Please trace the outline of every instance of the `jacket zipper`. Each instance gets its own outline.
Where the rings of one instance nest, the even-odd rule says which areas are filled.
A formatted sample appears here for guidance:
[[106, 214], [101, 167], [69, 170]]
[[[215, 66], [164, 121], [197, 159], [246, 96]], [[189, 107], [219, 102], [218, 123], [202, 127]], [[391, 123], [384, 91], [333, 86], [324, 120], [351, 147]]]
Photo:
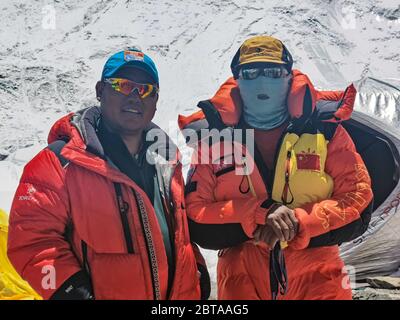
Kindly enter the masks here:
[[[171, 201], [167, 202], [167, 198], [166, 200], [164, 189], [165, 190], [162, 185], [163, 181], [159, 179], [158, 178], [157, 169], [156, 171], [160, 194], [162, 199], [163, 208], [165, 212], [167, 220], [168, 227], [171, 234], [172, 239], [174, 240], [174, 236], [175, 224], [174, 218], [171, 214], [174, 210], [174, 203]], [[171, 179], [169, 183], [169, 198], [172, 199], [171, 189], [172, 183], [172, 179]], [[174, 174], [175, 173], [176, 167], [175, 167], [171, 175], [172, 178]]]
[[129, 254], [133, 254], [135, 253], [133, 243], [131, 232], [129, 224], [128, 215], [129, 205], [123, 200], [122, 193], [122, 189], [120, 184], [118, 183], [114, 183], [115, 191], [117, 196], [117, 200], [119, 209], [120, 217], [123, 229], [126, 245]]
[[[139, 211], [139, 215], [143, 232], [145, 236], [147, 253], [149, 258], [149, 263], [151, 268], [151, 272], [153, 295], [154, 300], [161, 300], [161, 293], [159, 280], [158, 265], [153, 241], [147, 213], [141, 196], [133, 189], [132, 189]], [[117, 197], [121, 220], [123, 226], [126, 243], [129, 253], [134, 253], [133, 245], [127, 215], [128, 208], [127, 207], [128, 204], [123, 200], [122, 195], [121, 185], [117, 183], [114, 183]], [[166, 211], [170, 227], [171, 228], [172, 219], [167, 202], [163, 194], [162, 193], [164, 211]], [[172, 235], [174, 234], [174, 230], [170, 230]], [[173, 204], [171, 201], [171, 205], [173, 208]], [[171, 187], [171, 180], [170, 187]]]
[[[174, 211], [174, 206], [175, 208], [173, 201], [168, 202], [162, 189], [162, 184], [161, 186], [162, 181], [159, 180], [158, 182], [162, 199], [163, 208], [166, 215], [168, 228], [170, 233], [172, 254], [173, 259], [174, 267], [176, 267], [175, 262], [176, 262], [175, 251], [175, 220], [173, 214], [170, 213]], [[168, 288], [167, 297], [170, 297], [170, 295], [172, 291], [172, 286], [175, 279], [175, 269], [173, 273], [173, 278], [167, 281], [171, 284], [171, 288]], [[169, 186], [169, 198], [172, 199], [172, 187], [171, 189], [172, 183], [172, 179], [170, 179]], [[175, 173], [177, 166], [175, 166], [171, 175], [171, 177], [173, 177]]]
[[[169, 196], [171, 200], [170, 202], [171, 204], [172, 215], [170, 215], [171, 223], [171, 228], [173, 245], [172, 246], [172, 251], [174, 262], [174, 268], [173, 277], [171, 280], [171, 286], [169, 294], [170, 296], [172, 292], [172, 288], [175, 280], [176, 268], [176, 263], [175, 236], [175, 230], [176, 226], [175, 215], [174, 216], [175, 210], [175, 206], [172, 200], [173, 199], [172, 192], [172, 179], [171, 179], [169, 183], [169, 188], [170, 192]], [[178, 165], [182, 165], [180, 163], [175, 166], [175, 167], [172, 173], [172, 177], [174, 176]], [[181, 209], [185, 211], [185, 206], [182, 201], [181, 204]], [[185, 226], [182, 225], [183, 231], [185, 227]], [[183, 195], [183, 199], [184, 201], [184, 197]]]
[[153, 296], [154, 300], [161, 300], [161, 294], [159, 278], [157, 258], [152, 237], [152, 234], [148, 218], [148, 215], [142, 198], [140, 194], [136, 190], [132, 189], [137, 205], [139, 211], [139, 215], [143, 232], [145, 237], [147, 253], [148, 253], [149, 262], [151, 269], [152, 286], [153, 290]]

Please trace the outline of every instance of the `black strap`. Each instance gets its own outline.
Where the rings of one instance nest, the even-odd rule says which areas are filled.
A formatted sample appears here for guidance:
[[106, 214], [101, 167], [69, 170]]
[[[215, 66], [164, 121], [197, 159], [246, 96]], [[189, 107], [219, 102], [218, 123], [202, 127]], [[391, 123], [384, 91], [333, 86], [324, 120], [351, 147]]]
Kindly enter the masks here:
[[278, 242], [270, 253], [270, 284], [272, 299], [275, 300], [278, 298], [279, 294], [284, 295], [286, 294], [288, 286], [287, 271], [283, 251], [280, 247], [280, 243]]
[[83, 266], [85, 270], [89, 275], [91, 274], [90, 267], [88, 261], [87, 249], [87, 245], [85, 241], [82, 240], [81, 243], [82, 261]]
[[197, 268], [200, 273], [200, 282], [201, 296], [201, 300], [208, 300], [209, 297], [211, 292], [211, 285], [210, 276], [208, 270], [206, 266], [199, 263], [197, 263]]
[[117, 201], [118, 205], [124, 234], [128, 253], [133, 254], [134, 250], [132, 238], [127, 214], [129, 209], [129, 207], [128, 203], [123, 200], [122, 191], [121, 185], [118, 183], [114, 183], [115, 193], [116, 191]]
[[59, 160], [62, 167], [64, 167], [70, 162], [66, 158], [61, 155], [61, 152], [63, 148], [66, 144], [66, 142], [62, 140], [58, 140], [48, 145], [47, 148], [54, 153]]
[[198, 103], [198, 107], [201, 108], [207, 120], [209, 125], [209, 129], [216, 129], [220, 131], [224, 130], [228, 127], [223, 121], [220, 114], [210, 100], [204, 100], [206, 101], [201, 101]]

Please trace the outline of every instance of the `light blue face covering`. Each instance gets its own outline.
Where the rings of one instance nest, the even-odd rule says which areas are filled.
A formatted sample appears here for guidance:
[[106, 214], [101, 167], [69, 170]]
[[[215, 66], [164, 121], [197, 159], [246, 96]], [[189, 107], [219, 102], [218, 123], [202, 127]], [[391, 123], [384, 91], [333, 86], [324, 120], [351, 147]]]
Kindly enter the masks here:
[[286, 100], [290, 88], [292, 76], [290, 74], [288, 77], [280, 78], [269, 78], [264, 76], [260, 76], [253, 80], [238, 79], [237, 81], [242, 99], [244, 104], [243, 109], [244, 118], [247, 124], [254, 128], [264, 130], [269, 130], [280, 126], [289, 118], [289, 114]]

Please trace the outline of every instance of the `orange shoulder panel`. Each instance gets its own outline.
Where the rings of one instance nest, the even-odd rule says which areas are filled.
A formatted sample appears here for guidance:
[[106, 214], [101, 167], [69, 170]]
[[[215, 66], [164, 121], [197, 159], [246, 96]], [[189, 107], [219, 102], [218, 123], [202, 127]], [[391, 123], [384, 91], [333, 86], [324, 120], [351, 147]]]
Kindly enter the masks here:
[[179, 127], [181, 130], [185, 129], [186, 126], [196, 121], [201, 120], [205, 118], [205, 116], [202, 110], [200, 110], [188, 116], [178, 115], [178, 123]]
[[309, 87], [311, 95], [312, 101], [312, 107], [315, 108], [315, 104], [317, 99], [317, 92], [314, 87], [309, 78], [298, 70], [293, 70], [293, 80], [292, 84], [291, 89], [288, 96], [288, 107], [290, 115], [294, 118], [299, 118], [303, 113], [303, 105], [306, 88]]
[[337, 118], [342, 120], [346, 120], [350, 119], [353, 110], [356, 97], [357, 91], [353, 84], [351, 84], [346, 90], [343, 95], [343, 102], [340, 108], [336, 111], [335, 116]]
[[236, 81], [232, 76], [222, 85], [214, 96], [210, 101], [216, 107], [220, 114], [224, 123], [229, 126], [234, 125], [238, 123], [241, 115], [242, 109], [242, 101], [240, 95], [239, 89]]

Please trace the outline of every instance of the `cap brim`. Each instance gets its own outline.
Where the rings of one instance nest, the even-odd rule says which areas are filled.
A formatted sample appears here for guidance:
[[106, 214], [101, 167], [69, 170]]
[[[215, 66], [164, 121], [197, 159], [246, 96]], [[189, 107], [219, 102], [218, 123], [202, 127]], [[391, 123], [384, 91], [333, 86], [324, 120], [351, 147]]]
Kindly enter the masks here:
[[111, 77], [120, 70], [124, 68], [128, 68], [132, 67], [138, 69], [139, 69], [145, 72], [153, 79], [154, 83], [158, 83], [156, 78], [155, 80], [151, 72], [145, 63], [144, 63], [140, 61], [130, 61], [116, 68], [111, 72], [112, 76]]
[[260, 62], [267, 63], [271, 63], [283, 65], [287, 65], [287, 63], [279, 60], [267, 59], [264, 57], [257, 57], [259, 58], [255, 58], [245, 61], [247, 62], [239, 63], [238, 66], [242, 66], [247, 64]]

